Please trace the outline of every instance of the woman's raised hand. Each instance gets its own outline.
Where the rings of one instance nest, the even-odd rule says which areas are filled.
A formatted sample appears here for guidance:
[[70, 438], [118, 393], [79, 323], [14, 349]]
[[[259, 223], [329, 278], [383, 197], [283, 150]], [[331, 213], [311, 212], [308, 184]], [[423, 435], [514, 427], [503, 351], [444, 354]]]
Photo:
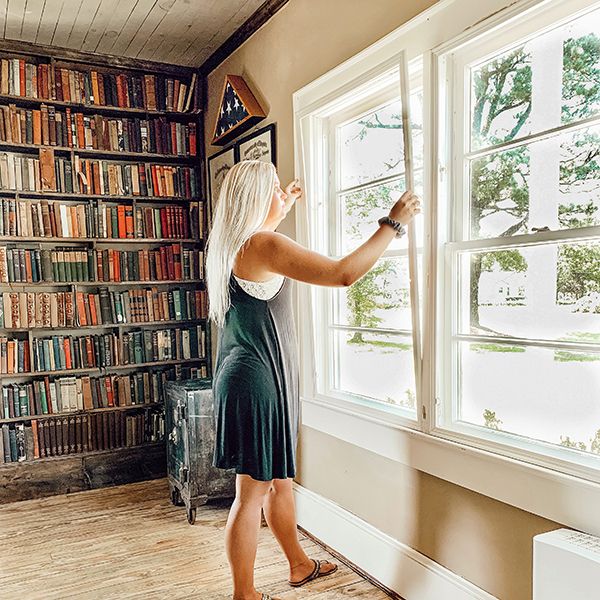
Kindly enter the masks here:
[[408, 190], [401, 196], [390, 210], [389, 217], [393, 220], [398, 221], [406, 226], [412, 220], [415, 215], [421, 212], [420, 199], [412, 191]]
[[286, 205], [290, 208], [296, 200], [302, 196], [303, 190], [299, 184], [299, 179], [295, 179], [285, 187], [285, 192], [287, 196]]

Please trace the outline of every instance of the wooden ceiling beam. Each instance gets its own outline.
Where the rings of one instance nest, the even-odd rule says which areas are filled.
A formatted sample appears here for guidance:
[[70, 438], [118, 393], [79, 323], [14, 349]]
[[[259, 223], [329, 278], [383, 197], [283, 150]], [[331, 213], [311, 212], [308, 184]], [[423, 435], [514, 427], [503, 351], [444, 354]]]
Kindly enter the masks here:
[[247, 21], [232, 34], [200, 67], [200, 72], [202, 76], [206, 76], [220, 64], [257, 31], [282, 8], [290, 0], [266, 0], [250, 17]]

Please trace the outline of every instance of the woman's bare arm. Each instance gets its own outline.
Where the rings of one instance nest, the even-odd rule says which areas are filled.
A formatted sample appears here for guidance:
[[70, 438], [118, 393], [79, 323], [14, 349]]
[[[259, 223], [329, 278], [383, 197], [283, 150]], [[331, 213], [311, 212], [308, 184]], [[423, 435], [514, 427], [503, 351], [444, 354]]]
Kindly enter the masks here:
[[[350, 286], [365, 275], [380, 257], [394, 237], [396, 232], [390, 227], [383, 225], [365, 242], [348, 255], [340, 259], [333, 259], [305, 248], [288, 237], [275, 231], [265, 230], [257, 232], [253, 235], [247, 248], [248, 252], [246, 266], [253, 265], [252, 275], [262, 277], [270, 273], [276, 273], [307, 283], [331, 287], [339, 287]], [[407, 191], [399, 198], [390, 211], [390, 218], [405, 224], [411, 221], [415, 214], [420, 212], [420, 201], [411, 191]]]
[[351, 253], [340, 259], [333, 259], [308, 249], [286, 236], [277, 232], [259, 231], [252, 236], [253, 253], [260, 257], [265, 269], [307, 283], [332, 287], [350, 286], [370, 270], [394, 237], [395, 233], [392, 228], [384, 226], [378, 229], [368, 240]]

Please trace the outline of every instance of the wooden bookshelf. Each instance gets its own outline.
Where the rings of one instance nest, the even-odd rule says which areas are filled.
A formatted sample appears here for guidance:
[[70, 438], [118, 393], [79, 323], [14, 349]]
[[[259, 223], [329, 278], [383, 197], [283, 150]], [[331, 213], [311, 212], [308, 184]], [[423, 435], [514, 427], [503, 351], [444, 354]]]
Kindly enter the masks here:
[[[142, 270], [142, 261], [154, 259], [153, 251], [171, 246], [183, 276], [185, 254], [190, 277], [160, 279], [61, 281], [34, 278], [28, 270], [27, 281], [5, 281], [0, 261], [0, 442], [0, 485], [13, 500], [140, 479], [139, 467], [149, 476], [164, 476], [164, 397], [155, 397], [167, 379], [206, 376], [211, 372], [211, 343], [205, 303], [190, 300], [201, 292], [206, 296], [203, 253], [207, 234], [201, 82], [192, 69], [134, 60], [126, 67], [122, 59], [98, 58], [98, 63], [70, 51], [63, 57], [43, 48], [17, 46], [0, 52], [0, 156], [25, 157], [7, 162], [22, 170], [9, 180], [25, 183], [7, 185], [6, 169], [0, 176], [0, 249], [31, 251], [28, 260], [57, 248], [81, 252], [95, 273], [108, 250], [138, 253], [135, 260], [126, 255], [115, 258]], [[14, 352], [22, 347], [21, 365], [34, 365], [34, 341], [40, 337], [60, 354], [59, 339], [79, 344], [105, 334], [115, 341], [121, 364], [42, 371], [10, 372], [3, 351], [15, 339]], [[139, 288], [151, 287], [167, 293], [169, 318], [140, 320], [140, 314], [121, 321], [114, 303], [101, 309], [111, 311], [114, 322], [80, 323], [77, 303], [84, 291], [100, 298], [100, 288], [109, 288], [110, 302]], [[84, 205], [86, 224], [83, 228], [77, 215], [72, 231], [111, 229], [102, 210], [128, 206], [127, 235], [60, 236], [45, 228], [42, 235], [19, 234], [40, 227], [49, 204], [58, 212], [62, 203], [77, 211], [73, 204]], [[61, 437], [59, 430], [76, 418], [97, 428], [121, 420], [139, 429], [120, 433], [120, 446], [92, 448], [92, 433], [87, 449]], [[44, 295], [70, 299], [75, 316], [72, 326], [56, 320], [44, 323], [31, 313], [31, 303]], [[140, 340], [142, 356], [157, 356], [155, 347], [146, 345], [163, 331], [175, 347], [177, 359], [130, 362], [124, 356], [124, 341]], [[83, 160], [119, 171], [119, 193], [97, 193], [97, 174], [77, 173]], [[48, 164], [45, 153], [56, 158], [70, 173], [72, 193], [48, 188]], [[33, 422], [52, 430], [52, 438], [34, 438]], [[59, 406], [66, 389], [77, 394], [77, 406]], [[98, 434], [106, 445], [118, 435], [106, 429]], [[168, 236], [143, 235], [140, 222], [146, 231], [167, 229]], [[101, 190], [109, 191], [107, 171], [100, 170]], [[174, 318], [180, 301], [186, 301], [185, 318]], [[63, 100], [65, 81], [69, 82], [73, 100]], [[26, 323], [14, 328], [14, 310]], [[94, 386], [93, 407], [87, 391], [87, 384]], [[27, 91], [25, 95], [5, 93], [8, 88]], [[160, 218], [172, 206], [167, 226]], [[155, 466], [150, 469], [143, 453], [147, 451]], [[32, 125], [45, 117], [41, 132]], [[62, 226], [52, 212], [52, 228]], [[186, 348], [199, 335], [197, 348]], [[102, 384], [110, 381], [111, 391], [102, 390]], [[54, 177], [63, 175], [54, 162]], [[117, 310], [143, 310], [129, 305]], [[88, 476], [93, 464], [98, 476]], [[117, 141], [119, 148], [103, 149]], [[183, 230], [198, 233], [181, 237]], [[4, 447], [8, 429], [8, 456]], [[101, 104], [103, 95], [113, 100]]]
[[64, 494], [109, 486], [165, 477], [166, 471], [166, 462], [165, 441], [107, 451], [89, 451], [85, 453], [71, 454], [14, 463], [7, 463], [0, 466], [0, 504], [5, 503], [58, 494]]
[[23, 199], [52, 199], [64, 201], [77, 201], [95, 199], [109, 201], [129, 202], [136, 201], [138, 203], [181, 203], [186, 204], [190, 201], [179, 197], [169, 196], [156, 196], [110, 195], [84, 194], [55, 192], [6, 190], [0, 188], [0, 197], [5, 196], [12, 196]]
[[[121, 161], [125, 158], [136, 159], [145, 159], [154, 162], [163, 162], [171, 164], [189, 164], [195, 161], [196, 157], [173, 154], [135, 152], [131, 151], [107, 150], [96, 149], [90, 148], [84, 149], [38, 144], [17, 144], [0, 141], [0, 152], [8, 152], [31, 153], [39, 152], [40, 149], [51, 149], [57, 154], [68, 154], [73, 153], [82, 156], [96, 156], [102, 158], [108, 158]], [[143, 200], [145, 196], [136, 196], [136, 198]]]

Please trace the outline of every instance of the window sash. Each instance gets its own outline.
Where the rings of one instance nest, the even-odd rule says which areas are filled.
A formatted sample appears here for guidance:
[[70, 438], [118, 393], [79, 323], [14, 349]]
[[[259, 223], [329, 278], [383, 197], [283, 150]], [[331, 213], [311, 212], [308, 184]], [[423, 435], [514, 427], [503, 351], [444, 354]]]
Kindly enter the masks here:
[[470, 239], [470, 162], [493, 153], [529, 144], [600, 123], [600, 115], [535, 132], [515, 140], [471, 150], [470, 141], [471, 105], [470, 68], [481, 64], [521, 42], [527, 40], [599, 7], [600, 3], [575, 0], [569, 3], [554, 2], [544, 8], [536, 6], [524, 16], [517, 13], [494, 30], [479, 35], [475, 32], [459, 41], [453, 42], [433, 53], [433, 78], [431, 82], [436, 110], [436, 142], [433, 149], [433, 159], [440, 166], [435, 178], [433, 193], [440, 207], [433, 227], [441, 226], [434, 268], [439, 274], [433, 315], [439, 343], [434, 356], [425, 356], [426, 378], [434, 391], [435, 420], [430, 433], [497, 453], [529, 463], [555, 469], [600, 483], [600, 457], [593, 454], [573, 452], [554, 444], [529, 439], [521, 435], [491, 430], [459, 420], [460, 377], [459, 368], [459, 343], [469, 341], [587, 351], [598, 351], [600, 344], [531, 339], [523, 337], [497, 338], [493, 336], [460, 334], [458, 328], [461, 297], [459, 286], [459, 256], [462, 251], [520, 248], [556, 242], [580, 242], [600, 239], [600, 226], [553, 230], [502, 237]]

